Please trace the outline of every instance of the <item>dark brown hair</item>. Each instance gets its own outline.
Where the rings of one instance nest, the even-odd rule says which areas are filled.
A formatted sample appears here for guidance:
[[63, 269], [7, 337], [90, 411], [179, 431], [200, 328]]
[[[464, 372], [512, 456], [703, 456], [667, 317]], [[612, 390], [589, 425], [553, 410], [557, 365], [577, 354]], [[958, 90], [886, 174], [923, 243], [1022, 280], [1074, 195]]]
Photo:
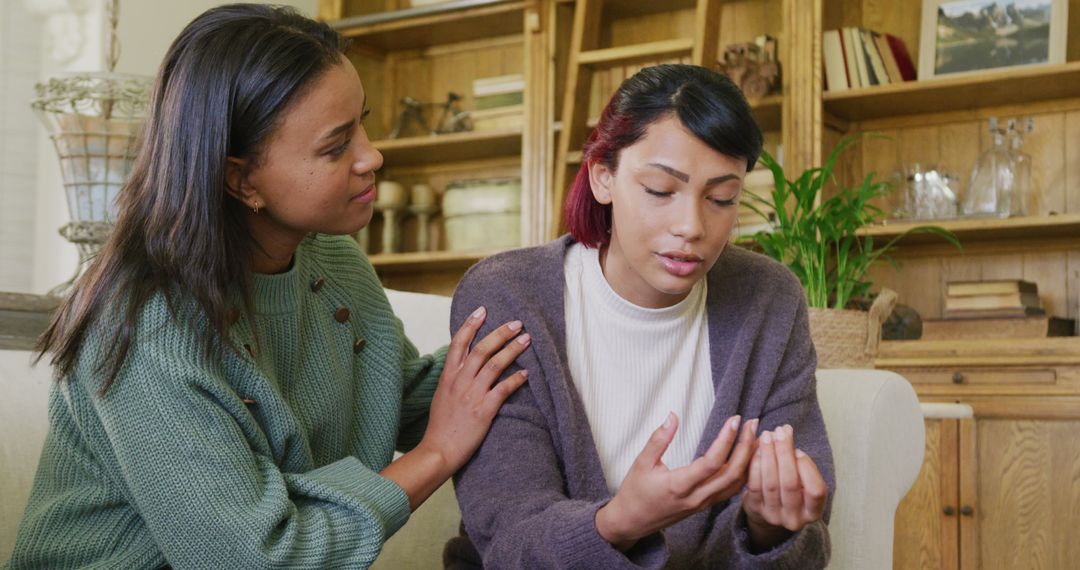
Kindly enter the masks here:
[[685, 64], [664, 64], [644, 68], [623, 82], [603, 111], [598, 124], [585, 143], [582, 164], [569, 190], [564, 213], [567, 228], [577, 241], [591, 247], [599, 247], [607, 243], [611, 222], [611, 206], [601, 204], [593, 197], [589, 177], [589, 163], [598, 161], [613, 171], [617, 169], [621, 150], [639, 141], [651, 124], [665, 117], [673, 115], [702, 142], [722, 154], [746, 160], [748, 170], [752, 169], [762, 150], [763, 136], [753, 117], [750, 106], [737, 86], [725, 76], [703, 67]]
[[83, 277], [79, 279], [37, 345], [39, 359], [48, 351], [59, 380], [71, 374], [90, 330], [101, 337], [103, 349], [96, 370], [102, 373], [101, 394], [112, 385], [135, 339], [137, 319], [145, 303], [157, 293], [164, 295], [174, 320], [185, 314], [188, 326], [197, 327], [208, 355], [219, 354], [229, 345], [225, 332], [230, 306], [239, 301], [250, 314], [249, 283], [254, 244], [242, 212], [243, 204], [227, 195], [225, 179], [228, 156], [257, 161], [263, 145], [278, 126], [283, 113], [323, 72], [338, 64], [346, 45], [329, 26], [306, 18], [290, 8], [251, 4], [233, 4], [210, 9], [188, 24], [171, 45], [157, 75], [150, 100], [143, 141], [130, 176], [118, 197], [118, 217], [108, 240]]

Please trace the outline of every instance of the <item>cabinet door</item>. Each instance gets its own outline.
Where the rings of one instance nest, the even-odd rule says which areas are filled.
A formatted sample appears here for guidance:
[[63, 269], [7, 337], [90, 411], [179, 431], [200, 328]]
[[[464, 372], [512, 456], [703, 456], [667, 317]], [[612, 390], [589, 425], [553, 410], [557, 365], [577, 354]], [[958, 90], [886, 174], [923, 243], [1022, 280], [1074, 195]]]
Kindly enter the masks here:
[[1058, 398], [1047, 400], [1003, 398], [971, 403], [975, 411], [974, 429], [960, 429], [961, 559], [963, 568], [1005, 569], [1020, 568], [1045, 569], [1076, 569], [1080, 556], [1080, 430], [1080, 398]]
[[956, 569], [958, 565], [958, 513], [957, 509], [958, 481], [958, 434], [960, 419], [926, 419], [926, 450], [923, 464], [915, 483], [898, 507], [895, 520], [894, 568], [918, 570], [932, 568], [945, 570]]

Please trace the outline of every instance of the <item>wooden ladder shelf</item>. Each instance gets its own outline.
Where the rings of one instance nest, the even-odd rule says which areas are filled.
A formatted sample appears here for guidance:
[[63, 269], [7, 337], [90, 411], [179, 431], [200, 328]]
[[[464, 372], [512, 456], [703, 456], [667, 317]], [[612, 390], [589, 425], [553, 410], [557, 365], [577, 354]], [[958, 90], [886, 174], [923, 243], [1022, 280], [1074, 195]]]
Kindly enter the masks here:
[[722, 0], [697, 0], [693, 38], [682, 38], [608, 48], [598, 48], [604, 0], [576, 0], [565, 88], [563, 96], [561, 116], [562, 131], [559, 140], [555, 165], [555, 185], [552, 193], [551, 238], [563, 232], [561, 212], [572, 175], [571, 169], [581, 162], [581, 149], [588, 125], [586, 124], [594, 71], [615, 66], [689, 55], [694, 65], [712, 66], [717, 61], [719, 23]]

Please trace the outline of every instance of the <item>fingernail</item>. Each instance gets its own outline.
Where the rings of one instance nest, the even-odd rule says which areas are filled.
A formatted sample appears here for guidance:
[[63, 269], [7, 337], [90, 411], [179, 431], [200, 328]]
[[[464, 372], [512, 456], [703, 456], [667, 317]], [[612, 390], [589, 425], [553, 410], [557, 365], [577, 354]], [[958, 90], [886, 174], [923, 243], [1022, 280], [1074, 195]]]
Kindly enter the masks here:
[[670, 411], [662, 426], [663, 428], [667, 429], [671, 428], [674, 422], [674, 413]]
[[522, 327], [522, 322], [520, 321], [513, 321], [507, 325], [509, 329], [513, 331], [517, 331], [521, 329]]
[[478, 319], [482, 317], [486, 312], [486, 308], [482, 306], [474, 311], [471, 315], [471, 319]]
[[528, 370], [524, 370], [524, 369], [520, 371], [520, 372], [523, 378], [527, 378], [529, 374]]
[[517, 342], [523, 345], [528, 345], [531, 340], [531, 339], [530, 335], [526, 333], [521, 335], [517, 338]]
[[750, 428], [755, 434], [756, 432], [759, 424], [759, 420], [760, 419], [757, 418], [750, 420], [751, 427]]
[[787, 433], [785, 428], [780, 428], [775, 431], [775, 437], [776, 441], [783, 441], [787, 439]]
[[793, 434], [793, 428], [790, 424], [786, 424], [785, 423], [784, 428], [787, 432], [789, 435]]
[[772, 444], [772, 436], [771, 432], [766, 431], [761, 437], [761, 440], [763, 444]]
[[795, 453], [797, 458], [801, 459], [807, 457], [807, 454], [800, 449], [796, 449]]
[[728, 427], [733, 431], [737, 430], [739, 424], [741, 419], [741, 415], [736, 415], [731, 418], [728, 423]]

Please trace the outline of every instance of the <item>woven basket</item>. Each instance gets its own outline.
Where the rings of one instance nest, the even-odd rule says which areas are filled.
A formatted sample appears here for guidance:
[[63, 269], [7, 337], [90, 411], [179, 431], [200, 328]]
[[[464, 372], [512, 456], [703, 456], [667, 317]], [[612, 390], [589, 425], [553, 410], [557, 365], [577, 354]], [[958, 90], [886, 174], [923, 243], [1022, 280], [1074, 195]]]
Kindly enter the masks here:
[[809, 308], [809, 321], [812, 339], [817, 353], [818, 368], [873, 368], [880, 341], [882, 324], [892, 311], [897, 301], [897, 293], [883, 288], [868, 311]]

